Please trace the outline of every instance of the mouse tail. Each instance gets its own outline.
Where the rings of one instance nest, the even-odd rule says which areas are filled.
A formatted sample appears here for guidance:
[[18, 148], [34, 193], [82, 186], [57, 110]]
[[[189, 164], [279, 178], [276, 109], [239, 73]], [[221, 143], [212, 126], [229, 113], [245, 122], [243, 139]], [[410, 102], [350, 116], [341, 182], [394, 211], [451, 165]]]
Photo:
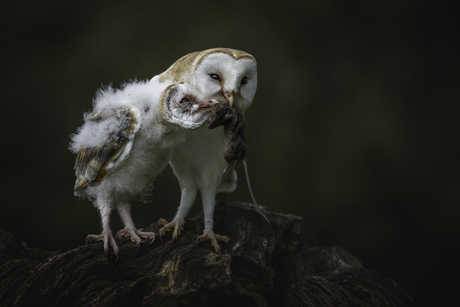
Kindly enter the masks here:
[[246, 160], [243, 161], [245, 172], [246, 177], [249, 191], [254, 204], [259, 212], [270, 225], [270, 222], [258, 204], [255, 199], [252, 189], [249, 177], [249, 173], [247, 164]]

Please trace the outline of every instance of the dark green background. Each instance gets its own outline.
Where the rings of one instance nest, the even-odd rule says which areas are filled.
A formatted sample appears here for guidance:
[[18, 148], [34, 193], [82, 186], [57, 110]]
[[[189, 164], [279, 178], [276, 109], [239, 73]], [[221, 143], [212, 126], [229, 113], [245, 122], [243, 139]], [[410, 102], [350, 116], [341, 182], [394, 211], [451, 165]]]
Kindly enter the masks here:
[[[254, 55], [258, 61], [259, 85], [255, 100], [246, 114], [248, 153], [253, 189], [260, 204], [275, 212], [296, 214], [303, 217], [303, 239], [307, 246], [342, 246], [354, 253], [366, 267], [383, 272], [402, 286], [420, 306], [443, 306], [458, 292], [460, 225], [458, 163], [460, 66], [459, 49], [459, 9], [456, 1], [286, 1], [275, 2], [164, 1], [107, 3], [74, 1], [11, 2], [2, 8], [2, 126], [1, 169], [2, 203], [0, 209], [0, 228], [11, 232], [30, 246], [45, 249], [69, 249], [84, 244], [86, 235], [100, 232], [99, 214], [90, 202], [77, 200], [73, 195], [75, 157], [68, 151], [69, 135], [82, 123], [83, 113], [91, 109], [95, 89], [112, 82], [117, 87], [125, 80], [150, 78], [166, 69], [176, 60], [187, 53], [214, 47], [229, 47], [246, 51]], [[136, 204], [132, 210], [137, 227], [145, 227], [163, 217], [172, 218], [181, 198], [178, 184], [169, 167], [158, 177], [152, 203]], [[251, 201], [241, 171], [238, 191], [223, 197]], [[112, 227], [116, 232], [122, 225], [114, 214]], [[193, 214], [201, 212], [201, 204], [196, 203]]]

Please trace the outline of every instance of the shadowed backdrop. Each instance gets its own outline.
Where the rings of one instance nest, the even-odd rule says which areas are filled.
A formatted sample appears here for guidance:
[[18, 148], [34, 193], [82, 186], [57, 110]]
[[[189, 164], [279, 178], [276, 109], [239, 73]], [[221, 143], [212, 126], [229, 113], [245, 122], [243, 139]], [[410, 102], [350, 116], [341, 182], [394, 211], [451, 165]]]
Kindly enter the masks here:
[[[85, 243], [86, 234], [101, 232], [99, 215], [90, 202], [79, 200], [73, 195], [75, 157], [68, 151], [69, 137], [83, 122], [83, 114], [91, 109], [95, 90], [110, 83], [117, 87], [129, 79], [149, 79], [165, 70], [176, 60], [187, 53], [215, 47], [227, 47], [246, 51], [257, 57], [259, 78], [258, 91], [252, 105], [246, 113], [247, 127], [248, 161], [253, 189], [258, 202], [273, 212], [290, 213], [303, 217], [302, 239], [307, 246], [341, 246], [351, 251], [368, 268], [382, 272], [400, 284], [420, 306], [444, 305], [453, 299], [458, 286], [460, 250], [460, 182], [458, 178], [459, 94], [459, 6], [453, 1], [431, 3], [420, 1], [319, 1], [305, 1], [218, 3], [214, 1], [172, 1], [165, 3], [113, 2], [109, 4], [76, 2], [71, 4], [56, 1], [11, 3], [2, 9], [2, 124], [0, 228], [9, 231], [32, 247], [51, 250], [72, 248]], [[181, 190], [169, 166], [157, 180], [151, 203], [135, 204], [132, 210], [136, 227], [145, 227], [163, 217], [172, 219], [179, 204]], [[235, 193], [218, 196], [251, 202], [243, 172], [239, 171], [239, 187]], [[122, 227], [118, 217], [112, 214], [112, 228], [115, 232]], [[198, 198], [190, 217], [202, 211]]]

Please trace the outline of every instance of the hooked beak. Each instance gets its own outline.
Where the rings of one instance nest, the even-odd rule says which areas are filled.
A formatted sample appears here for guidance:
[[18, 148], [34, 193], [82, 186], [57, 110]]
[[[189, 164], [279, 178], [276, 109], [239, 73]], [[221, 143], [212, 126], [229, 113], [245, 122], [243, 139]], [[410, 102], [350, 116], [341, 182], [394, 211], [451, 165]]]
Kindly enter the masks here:
[[224, 91], [221, 92], [223, 96], [229, 103], [230, 107], [232, 107], [234, 102], [234, 93], [232, 92], [222, 92]]
[[203, 102], [198, 105], [198, 109], [201, 111], [209, 111], [213, 105], [218, 104], [218, 101], [217, 101], [213, 99], [205, 99]]

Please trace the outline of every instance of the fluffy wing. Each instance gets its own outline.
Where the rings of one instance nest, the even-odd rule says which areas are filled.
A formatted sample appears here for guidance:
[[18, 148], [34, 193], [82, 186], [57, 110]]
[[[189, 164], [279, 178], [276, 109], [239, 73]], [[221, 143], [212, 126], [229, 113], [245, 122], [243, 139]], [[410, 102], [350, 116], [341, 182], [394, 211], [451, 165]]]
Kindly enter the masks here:
[[[78, 152], [75, 166], [77, 178], [74, 188], [75, 192], [85, 188], [89, 185], [102, 182], [107, 175], [118, 165], [128, 158], [130, 153], [135, 136], [140, 128], [140, 111], [132, 106], [128, 108], [124, 108], [96, 113], [89, 118], [86, 124], [99, 127], [93, 130], [105, 131], [103, 137], [90, 132], [87, 137], [100, 138], [99, 145], [97, 146], [82, 147]], [[79, 133], [85, 133], [83, 130]], [[86, 130], [91, 131], [91, 129]]]

